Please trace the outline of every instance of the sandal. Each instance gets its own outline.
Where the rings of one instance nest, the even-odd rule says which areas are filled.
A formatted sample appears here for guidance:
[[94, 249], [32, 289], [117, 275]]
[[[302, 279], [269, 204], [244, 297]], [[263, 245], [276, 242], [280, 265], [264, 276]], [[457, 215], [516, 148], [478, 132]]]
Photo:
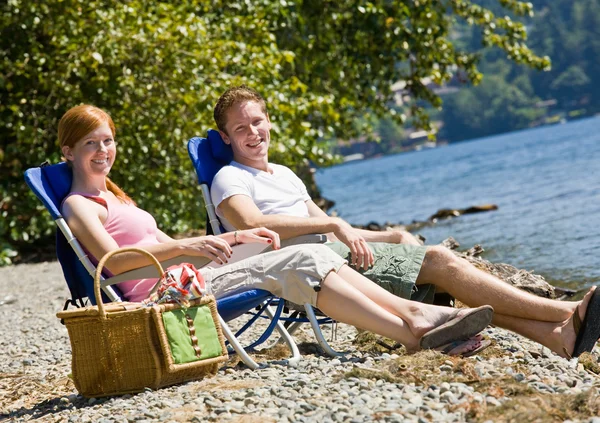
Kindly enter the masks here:
[[419, 345], [421, 349], [434, 349], [455, 341], [467, 340], [481, 331], [490, 324], [493, 316], [493, 307], [486, 305], [477, 308], [467, 309], [468, 312], [458, 317], [458, 313], [464, 309], [457, 310], [449, 316], [447, 321], [443, 324], [431, 330], [421, 337]]
[[600, 337], [600, 291], [596, 288], [593, 293], [586, 310], [583, 320], [579, 316], [579, 305], [577, 306], [573, 315], [573, 325], [576, 336], [576, 340], [574, 346], [573, 353], [569, 354], [567, 350], [563, 346], [563, 351], [569, 359], [580, 356], [584, 352], [591, 352]]
[[455, 341], [435, 349], [437, 351], [450, 356], [460, 356], [464, 358], [477, 354], [492, 345], [492, 341], [484, 335], [479, 334], [465, 341]]

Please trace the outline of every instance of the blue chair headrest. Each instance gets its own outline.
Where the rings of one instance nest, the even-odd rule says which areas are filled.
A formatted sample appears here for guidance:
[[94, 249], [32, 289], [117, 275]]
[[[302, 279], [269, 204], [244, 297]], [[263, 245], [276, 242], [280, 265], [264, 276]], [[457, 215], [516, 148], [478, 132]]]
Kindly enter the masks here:
[[70, 191], [72, 180], [72, 173], [71, 169], [66, 162], [29, 169], [25, 172], [25, 179], [27, 184], [50, 212], [54, 220], [61, 217], [60, 206], [63, 200]]
[[188, 141], [188, 153], [194, 165], [198, 178], [199, 184], [206, 184], [210, 187], [217, 172], [224, 166], [230, 163], [233, 159], [233, 153], [230, 146], [224, 143], [218, 131], [209, 129], [207, 138], [195, 137]]
[[[72, 180], [72, 171], [66, 162], [29, 169], [25, 171], [25, 180], [28, 185], [52, 215], [53, 221], [62, 218], [60, 207], [63, 200], [70, 191]], [[69, 244], [61, 231], [57, 228], [56, 235], [56, 243], [57, 257], [60, 263], [73, 300], [77, 300], [88, 297], [91, 303], [95, 305], [95, 296], [93, 290], [93, 279], [79, 260], [76, 254]], [[104, 301], [110, 301], [103, 293]]]
[[233, 153], [231, 145], [225, 143], [222, 138], [219, 132], [212, 129], [208, 131], [207, 136], [213, 153], [213, 157], [217, 160], [223, 162], [227, 162], [227, 164], [233, 160]]

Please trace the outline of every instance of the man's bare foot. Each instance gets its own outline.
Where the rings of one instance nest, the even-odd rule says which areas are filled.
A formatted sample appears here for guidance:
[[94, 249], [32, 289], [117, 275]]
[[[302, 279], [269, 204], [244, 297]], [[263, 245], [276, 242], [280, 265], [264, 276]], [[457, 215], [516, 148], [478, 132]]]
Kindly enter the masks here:
[[[575, 332], [573, 321], [574, 315], [572, 316], [560, 324], [554, 332], [557, 337], [555, 345], [552, 350], [563, 358], [570, 358], [574, 350], [575, 343], [577, 336]], [[588, 306], [596, 286], [595, 286], [590, 289], [579, 303], [578, 308], [576, 308], [576, 312], [578, 311], [581, 321], [584, 320]]]

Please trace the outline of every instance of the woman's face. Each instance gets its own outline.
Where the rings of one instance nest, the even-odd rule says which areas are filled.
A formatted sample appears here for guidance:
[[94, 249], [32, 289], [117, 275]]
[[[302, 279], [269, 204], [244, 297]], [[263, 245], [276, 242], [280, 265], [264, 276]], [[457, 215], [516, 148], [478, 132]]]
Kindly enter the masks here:
[[90, 175], [102, 175], [106, 176], [109, 172], [116, 157], [116, 145], [110, 128], [107, 122], [105, 122], [78, 141], [73, 148], [63, 147], [63, 154], [67, 160], [71, 161], [74, 169]]

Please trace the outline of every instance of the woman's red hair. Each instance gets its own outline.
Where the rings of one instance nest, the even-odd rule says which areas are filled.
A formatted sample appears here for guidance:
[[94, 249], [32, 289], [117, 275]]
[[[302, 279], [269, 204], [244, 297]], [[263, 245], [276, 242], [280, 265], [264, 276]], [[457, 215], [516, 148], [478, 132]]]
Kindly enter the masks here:
[[[58, 138], [61, 149], [65, 146], [73, 148], [78, 141], [104, 123], [108, 123], [114, 139], [116, 132], [115, 125], [110, 115], [103, 110], [94, 106], [88, 105], [80, 105], [72, 108], [67, 111], [60, 120], [58, 126]], [[106, 176], [106, 183], [108, 190], [114, 194], [120, 201], [135, 204], [126, 193]]]

